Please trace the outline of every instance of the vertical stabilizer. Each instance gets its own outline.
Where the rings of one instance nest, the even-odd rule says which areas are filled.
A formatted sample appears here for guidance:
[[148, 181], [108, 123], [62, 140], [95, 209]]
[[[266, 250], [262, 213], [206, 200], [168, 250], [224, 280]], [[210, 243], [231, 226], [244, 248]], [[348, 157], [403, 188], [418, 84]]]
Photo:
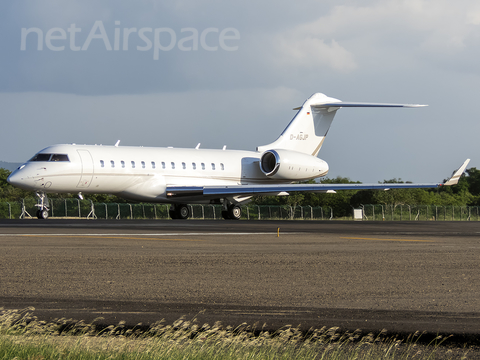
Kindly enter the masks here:
[[317, 105], [340, 102], [340, 100], [328, 97], [321, 93], [316, 93], [309, 97], [305, 102], [298, 110], [298, 112], [276, 141], [268, 145], [257, 147], [257, 151], [262, 152], [271, 149], [283, 149], [292, 150], [311, 155], [317, 156], [320, 150], [335, 115], [339, 107], [314, 107]]
[[273, 149], [282, 149], [291, 150], [315, 156], [317, 156], [321, 148], [337, 110], [343, 107], [406, 107], [413, 108], [426, 106], [427, 105], [409, 104], [364, 103], [358, 102], [343, 102], [337, 99], [329, 97], [321, 93], [315, 93], [300, 107], [298, 112], [276, 141], [267, 145], [257, 147], [257, 151], [262, 152]]

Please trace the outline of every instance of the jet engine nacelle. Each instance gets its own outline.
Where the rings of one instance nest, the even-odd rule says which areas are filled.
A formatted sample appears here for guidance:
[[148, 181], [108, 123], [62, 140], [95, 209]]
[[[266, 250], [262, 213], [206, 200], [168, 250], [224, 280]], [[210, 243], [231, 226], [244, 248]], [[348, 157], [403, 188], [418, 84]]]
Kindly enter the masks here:
[[326, 162], [314, 156], [290, 150], [278, 149], [273, 150], [268, 150], [263, 153], [260, 160], [260, 169], [266, 176], [273, 179], [292, 180], [304, 180], [311, 179], [323, 176], [327, 174], [329, 168]]

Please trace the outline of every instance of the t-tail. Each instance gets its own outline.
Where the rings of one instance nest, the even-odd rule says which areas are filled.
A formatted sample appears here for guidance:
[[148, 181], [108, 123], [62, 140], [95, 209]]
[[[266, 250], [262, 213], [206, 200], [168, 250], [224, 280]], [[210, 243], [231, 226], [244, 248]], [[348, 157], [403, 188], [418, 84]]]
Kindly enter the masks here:
[[364, 103], [354, 102], [343, 102], [337, 99], [329, 97], [321, 93], [316, 93], [309, 97], [301, 107], [295, 108], [298, 112], [282, 133], [278, 139], [272, 143], [267, 145], [257, 147], [257, 151], [262, 152], [273, 149], [280, 149], [291, 150], [310, 155], [317, 156], [323, 144], [337, 110], [343, 107], [422, 107], [427, 105], [407, 104]]

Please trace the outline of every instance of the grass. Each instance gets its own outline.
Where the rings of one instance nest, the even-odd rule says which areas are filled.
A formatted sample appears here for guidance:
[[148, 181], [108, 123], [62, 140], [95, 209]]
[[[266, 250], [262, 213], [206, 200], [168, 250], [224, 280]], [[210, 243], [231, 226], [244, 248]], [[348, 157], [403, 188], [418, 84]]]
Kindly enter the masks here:
[[311, 329], [306, 334], [296, 328], [287, 326], [272, 333], [243, 324], [235, 328], [218, 323], [199, 325], [196, 320], [188, 321], [181, 318], [172, 324], [156, 323], [147, 328], [140, 326], [129, 328], [123, 323], [102, 327], [95, 322], [89, 323], [61, 318], [51, 322], [40, 321], [33, 314], [34, 308], [22, 310], [4, 310], [0, 308], [0, 359], [22, 359], [35, 360], [58, 359], [133, 359], [137, 360], [164, 359], [359, 359], [468, 359], [469, 352], [465, 349], [450, 349], [444, 346], [445, 338], [437, 337], [427, 346], [418, 344], [421, 334], [417, 333], [411, 335], [405, 341], [389, 336], [385, 330], [376, 335], [370, 334], [363, 335], [359, 329], [353, 332], [339, 332], [338, 328]]

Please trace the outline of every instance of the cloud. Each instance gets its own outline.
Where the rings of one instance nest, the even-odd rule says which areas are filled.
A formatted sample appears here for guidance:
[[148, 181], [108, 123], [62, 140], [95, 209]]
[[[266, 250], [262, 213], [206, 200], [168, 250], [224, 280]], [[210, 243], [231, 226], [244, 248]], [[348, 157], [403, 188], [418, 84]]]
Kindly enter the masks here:
[[343, 46], [360, 64], [364, 64], [364, 59], [381, 58], [386, 63], [390, 62], [396, 67], [403, 62], [419, 61], [438, 64], [453, 63], [468, 53], [472, 47], [478, 48], [478, 40], [480, 36], [480, 5], [470, 1], [459, 1], [453, 7], [449, 1], [411, 0], [398, 1], [394, 0], [384, 0], [350, 5], [338, 5], [333, 7], [329, 13], [309, 23], [299, 25], [295, 31], [300, 34], [307, 34], [321, 38], [332, 38]]
[[353, 55], [336, 41], [332, 39], [327, 44], [324, 39], [312, 37], [311, 35], [303, 34], [301, 35], [291, 36], [287, 38], [282, 35], [277, 36], [274, 42], [274, 48], [272, 52], [272, 62], [279, 68], [301, 68], [308, 71], [321, 67], [326, 67], [332, 70], [343, 72], [349, 72], [355, 69], [357, 65], [354, 60]]
[[[306, 79], [307, 85], [339, 79], [355, 78], [358, 74], [410, 70], [415, 68], [436, 66], [447, 71], [460, 71], [454, 67], [461, 63], [461, 71], [476, 72], [479, 66], [477, 61], [480, 39], [480, 6], [470, 1], [461, 0], [453, 6], [445, 0], [434, 1], [424, 0], [390, 0], [358, 2], [329, 2], [319, 5], [311, 1], [304, 1], [294, 5], [261, 3], [234, 4], [234, 10], [228, 10], [225, 4], [213, 0], [196, 2], [189, 1], [171, 2], [144, 0], [133, 3], [120, 3], [113, 1], [70, 1], [50, 0], [32, 4], [20, 0], [3, 9], [0, 18], [4, 30], [0, 34], [0, 43], [4, 50], [0, 55], [0, 91], [45, 91], [82, 94], [144, 93], [209, 89], [233, 89], [239, 87], [298, 87], [298, 79]], [[217, 28], [219, 33], [211, 32], [206, 39], [209, 46], [218, 46], [217, 35], [225, 28], [231, 27], [238, 30], [240, 38], [230, 44], [238, 47], [238, 51], [207, 51], [200, 46], [198, 51], [181, 51], [177, 45], [167, 51], [160, 50], [155, 61], [154, 50], [138, 35], [141, 28], [169, 28], [177, 36], [177, 43], [183, 35], [182, 28], [196, 28], [200, 34], [208, 28]], [[29, 34], [26, 52], [20, 50], [21, 28], [40, 28], [44, 35], [52, 28], [62, 28], [68, 38], [53, 41], [56, 46], [65, 46], [65, 50], [56, 52], [48, 49], [45, 42], [43, 51], [37, 51], [35, 34]], [[82, 31], [76, 34], [76, 45], [82, 47], [91, 31], [97, 21], [102, 21], [110, 44], [114, 46], [116, 30], [120, 35], [120, 51], [107, 50], [102, 39], [94, 39], [86, 51], [71, 51], [68, 28], [73, 24]], [[129, 36], [128, 51], [123, 50], [124, 29], [137, 29]], [[149, 41], [154, 41], [153, 32], [146, 32]], [[139, 47], [150, 49], [140, 52]]]

